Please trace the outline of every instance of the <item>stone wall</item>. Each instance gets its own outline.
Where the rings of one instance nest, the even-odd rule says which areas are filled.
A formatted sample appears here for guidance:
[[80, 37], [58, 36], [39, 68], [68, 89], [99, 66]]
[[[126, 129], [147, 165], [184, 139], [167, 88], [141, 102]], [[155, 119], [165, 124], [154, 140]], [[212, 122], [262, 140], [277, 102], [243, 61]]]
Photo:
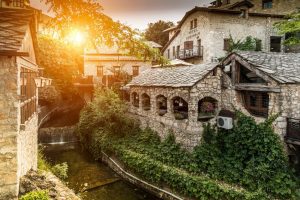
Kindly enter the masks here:
[[32, 115], [30, 119], [23, 125], [20, 125], [20, 102], [19, 98], [20, 90], [19, 82], [20, 70], [20, 60], [18, 60], [14, 57], [8, 57], [0, 56], [0, 178], [0, 199], [14, 199], [18, 196], [19, 178], [27, 173], [26, 172], [32, 168], [36, 170], [37, 164], [37, 121], [38, 119], [36, 114]]
[[14, 57], [6, 57], [0, 56], [0, 178], [0, 199], [9, 199], [13, 198], [17, 196], [18, 181], [17, 170], [18, 172], [17, 163], [17, 110], [16, 106], [17, 92], [17, 70], [16, 61]]
[[31, 117], [31, 119], [27, 121], [25, 126], [22, 131], [22, 129], [21, 129], [18, 135], [18, 141], [17, 139], [18, 145], [18, 176], [21, 177], [25, 175], [30, 169], [36, 170], [37, 168], [38, 143], [37, 135], [38, 127], [38, 116], [39, 115], [35, 114]]
[[[157, 88], [153, 87], [131, 87], [131, 101], [130, 112], [136, 116], [141, 123], [141, 127], [144, 128], [149, 127], [157, 132], [161, 138], [165, 138], [170, 132], [170, 131], [174, 133], [177, 142], [181, 143], [186, 149], [191, 149], [197, 145], [201, 139], [201, 135], [203, 130], [203, 122], [198, 121], [198, 102], [205, 97], [211, 97], [218, 101], [217, 109], [220, 109], [221, 101], [221, 69], [217, 69], [217, 73], [213, 76], [213, 72], [209, 73], [204, 79], [191, 88], [179, 88], [161, 87]], [[175, 119], [173, 111], [173, 98], [177, 96], [183, 98], [188, 104], [189, 109], [188, 114], [189, 115], [188, 119], [180, 120]], [[159, 116], [156, 97], [163, 94], [167, 99], [167, 113], [163, 116]], [[151, 109], [147, 111], [143, 110], [142, 101], [141, 101], [143, 93], [144, 94], [150, 95]], [[139, 108], [135, 107], [131, 104], [133, 103], [132, 95], [135, 91], [139, 96]], [[211, 118], [208, 122], [215, 123], [215, 118]]]

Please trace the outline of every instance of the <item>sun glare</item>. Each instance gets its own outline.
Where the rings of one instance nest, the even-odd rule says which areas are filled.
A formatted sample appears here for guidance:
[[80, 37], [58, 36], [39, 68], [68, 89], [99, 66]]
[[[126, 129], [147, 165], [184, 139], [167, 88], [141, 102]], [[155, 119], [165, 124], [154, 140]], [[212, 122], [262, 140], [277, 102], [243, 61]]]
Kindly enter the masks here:
[[82, 32], [78, 30], [75, 30], [71, 32], [69, 36], [69, 41], [76, 45], [80, 45], [83, 44], [85, 40], [85, 36]]

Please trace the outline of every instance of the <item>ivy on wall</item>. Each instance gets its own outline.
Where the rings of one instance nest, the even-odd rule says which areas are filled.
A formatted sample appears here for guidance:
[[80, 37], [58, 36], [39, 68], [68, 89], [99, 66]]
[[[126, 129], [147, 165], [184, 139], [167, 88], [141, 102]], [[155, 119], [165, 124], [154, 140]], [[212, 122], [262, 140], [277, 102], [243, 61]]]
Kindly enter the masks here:
[[[159, 136], [150, 129], [139, 130], [132, 120], [127, 115], [123, 102], [107, 90], [96, 95], [95, 101], [86, 107], [82, 113], [79, 125], [79, 134], [84, 144], [96, 158], [100, 158], [103, 150], [118, 157], [127, 167], [147, 180], [160, 184], [165, 184], [177, 191], [198, 199], [296, 199], [297, 184], [293, 172], [289, 167], [287, 157], [280, 139], [274, 132], [271, 125], [277, 116], [272, 117], [262, 123], [257, 124], [254, 119], [238, 112], [235, 127], [231, 130], [216, 129], [208, 124], [205, 128], [202, 142], [191, 152], [182, 149], [180, 144], [175, 143], [175, 136], [171, 133], [165, 140], [161, 141]], [[123, 134], [115, 132], [124, 130]]]

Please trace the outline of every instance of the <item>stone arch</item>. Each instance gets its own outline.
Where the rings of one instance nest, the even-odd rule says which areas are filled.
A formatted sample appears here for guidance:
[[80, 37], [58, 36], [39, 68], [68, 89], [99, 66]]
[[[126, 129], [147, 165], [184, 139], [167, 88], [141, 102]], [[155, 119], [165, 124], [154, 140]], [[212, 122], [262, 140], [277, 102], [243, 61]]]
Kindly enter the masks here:
[[143, 93], [141, 97], [142, 101], [142, 109], [146, 111], [151, 110], [151, 105], [150, 96], [148, 94], [144, 93]]
[[133, 92], [131, 95], [132, 103], [133, 106], [135, 107], [139, 107], [139, 94], [137, 92]]
[[188, 102], [183, 99], [183, 98], [179, 96], [176, 96], [172, 98], [173, 111], [175, 118], [175, 119], [180, 120], [188, 119], [188, 113], [189, 109], [188, 106]]
[[156, 97], [156, 106], [158, 114], [161, 116], [165, 115], [167, 112], [167, 108], [168, 102], [167, 104], [168, 100], [167, 97], [163, 95], [159, 95], [157, 96]]
[[218, 107], [218, 102], [215, 98], [208, 96], [206, 96], [198, 101], [198, 121], [206, 121], [210, 119], [215, 117], [217, 113]]

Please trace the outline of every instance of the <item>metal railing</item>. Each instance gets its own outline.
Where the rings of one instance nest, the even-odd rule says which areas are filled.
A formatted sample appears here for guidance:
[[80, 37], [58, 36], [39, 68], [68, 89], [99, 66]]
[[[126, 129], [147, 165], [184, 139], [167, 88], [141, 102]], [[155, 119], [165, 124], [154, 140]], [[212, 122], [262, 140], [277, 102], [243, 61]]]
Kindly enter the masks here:
[[203, 58], [203, 46], [195, 46], [191, 49], [183, 49], [179, 51], [179, 53], [178, 58], [181, 59], [185, 59], [197, 57], [199, 58]]
[[287, 119], [287, 131], [286, 138], [300, 141], [300, 119], [288, 118]]

